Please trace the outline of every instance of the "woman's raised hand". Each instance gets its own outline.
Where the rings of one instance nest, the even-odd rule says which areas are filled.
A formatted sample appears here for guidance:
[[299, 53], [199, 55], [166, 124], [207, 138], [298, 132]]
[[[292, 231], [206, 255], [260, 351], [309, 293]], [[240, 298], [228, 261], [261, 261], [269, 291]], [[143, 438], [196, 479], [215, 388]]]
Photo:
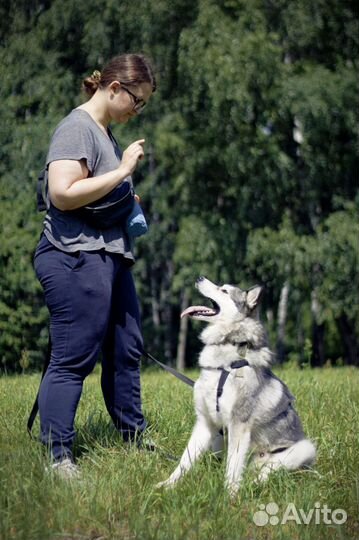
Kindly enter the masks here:
[[124, 151], [122, 156], [121, 165], [123, 167], [127, 167], [129, 176], [134, 171], [138, 163], [138, 161], [143, 159], [144, 155], [144, 150], [143, 146], [145, 142], [145, 139], [140, 139], [130, 144]]

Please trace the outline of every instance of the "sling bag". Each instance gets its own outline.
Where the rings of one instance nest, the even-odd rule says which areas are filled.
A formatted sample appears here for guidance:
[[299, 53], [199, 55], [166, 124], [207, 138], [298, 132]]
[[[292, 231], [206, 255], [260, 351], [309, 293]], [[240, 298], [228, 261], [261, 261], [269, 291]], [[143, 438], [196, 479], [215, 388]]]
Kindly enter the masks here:
[[[75, 210], [68, 211], [67, 213], [80, 217], [91, 226], [102, 229], [107, 229], [119, 224], [124, 224], [134, 208], [135, 204], [135, 194], [132, 185], [127, 181], [123, 181], [122, 183], [105, 196], [98, 200], [90, 204]], [[45, 211], [47, 208], [46, 202], [47, 196], [46, 192], [47, 190], [47, 169], [45, 168], [40, 173], [38, 177], [37, 188], [37, 205], [38, 211]]]

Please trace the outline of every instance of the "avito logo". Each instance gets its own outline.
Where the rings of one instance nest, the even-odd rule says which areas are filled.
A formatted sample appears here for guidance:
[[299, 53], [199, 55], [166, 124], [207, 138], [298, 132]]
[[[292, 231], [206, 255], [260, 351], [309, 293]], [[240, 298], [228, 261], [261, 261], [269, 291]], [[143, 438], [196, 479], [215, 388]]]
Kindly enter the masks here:
[[294, 503], [289, 503], [281, 517], [278, 515], [279, 511], [279, 507], [275, 502], [271, 502], [266, 505], [261, 503], [259, 506], [260, 510], [254, 513], [253, 518], [253, 522], [258, 526], [265, 526], [269, 524], [273, 526], [281, 524], [282, 525], [294, 520], [295, 524], [309, 525], [310, 523], [319, 524], [331, 524], [340, 525], [345, 523], [347, 519], [347, 512], [342, 509], [331, 510], [325, 503], [323, 506], [318, 502], [315, 503], [313, 508], [306, 511], [301, 508], [297, 509]]

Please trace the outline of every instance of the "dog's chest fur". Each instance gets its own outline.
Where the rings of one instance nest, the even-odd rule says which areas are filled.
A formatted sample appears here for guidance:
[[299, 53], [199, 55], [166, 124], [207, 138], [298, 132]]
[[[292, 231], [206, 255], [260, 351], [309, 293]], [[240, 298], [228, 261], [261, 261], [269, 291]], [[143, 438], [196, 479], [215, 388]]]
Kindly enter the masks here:
[[[204, 417], [211, 423], [219, 427], [225, 426], [234, 421], [252, 424], [254, 428], [258, 424], [265, 424], [280, 412], [288, 407], [288, 403], [294, 399], [286, 387], [269, 369], [254, 364], [237, 369], [230, 369], [230, 364], [239, 359], [237, 346], [229, 345], [215, 345], [205, 346], [200, 355], [199, 362], [201, 369], [200, 376], [195, 385], [194, 394], [197, 415]], [[224, 385], [222, 395], [219, 400], [219, 411], [217, 411], [217, 392], [218, 384], [221, 373], [221, 369], [204, 369], [208, 367], [215, 368], [223, 367], [227, 368], [230, 373]]]
[[[235, 408], [239, 405], [243, 407], [248, 400], [250, 392], [251, 382], [246, 380], [249, 375], [245, 376], [245, 372], [248, 368], [243, 368], [232, 370], [229, 365], [238, 360], [238, 348], [233, 344], [218, 345], [212, 344], [204, 347], [199, 358], [199, 364], [202, 369], [200, 376], [196, 383], [194, 391], [197, 414], [203, 414], [213, 423], [219, 426], [227, 425], [230, 416]], [[230, 373], [224, 385], [222, 396], [219, 401], [221, 406], [217, 412], [217, 390], [222, 367], [226, 368]]]
[[242, 378], [239, 378], [235, 372], [231, 372], [226, 381], [224, 386], [222, 395], [219, 401], [219, 411], [217, 411], [217, 389], [221, 372], [212, 370], [202, 370], [199, 378], [196, 382], [194, 392], [195, 403], [197, 416], [203, 416], [212, 423], [220, 427], [228, 425], [233, 409], [236, 408], [236, 403], [244, 405], [246, 393]]

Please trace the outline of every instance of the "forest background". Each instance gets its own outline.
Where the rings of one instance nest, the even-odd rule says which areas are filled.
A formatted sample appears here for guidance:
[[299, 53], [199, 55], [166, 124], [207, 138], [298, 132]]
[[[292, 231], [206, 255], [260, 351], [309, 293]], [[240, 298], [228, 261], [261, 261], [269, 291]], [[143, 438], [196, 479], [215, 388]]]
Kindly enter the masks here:
[[243, 288], [261, 282], [266, 288], [262, 314], [279, 361], [312, 366], [358, 364], [359, 302], [358, 78], [359, 46], [358, 4], [349, 0], [150, 0], [145, 2], [109, 0], [2, 0], [0, 7], [0, 233], [0, 370], [10, 372], [41, 367], [47, 344], [48, 316], [40, 286], [35, 277], [32, 260], [44, 217], [36, 211], [36, 184], [53, 130], [62, 118], [85, 99], [80, 90], [81, 79], [114, 55], [125, 52], [143, 52], [153, 59], [159, 86], [145, 112], [128, 125], [114, 130], [122, 148], [137, 138], [146, 138], [145, 159], [133, 178], [150, 225], [150, 232], [137, 242], [134, 272], [142, 309], [146, 349], [181, 368], [195, 364], [199, 343], [197, 335], [201, 326], [178, 318], [182, 309], [199, 300], [193, 284], [200, 274], [214, 281], [238, 284]]

